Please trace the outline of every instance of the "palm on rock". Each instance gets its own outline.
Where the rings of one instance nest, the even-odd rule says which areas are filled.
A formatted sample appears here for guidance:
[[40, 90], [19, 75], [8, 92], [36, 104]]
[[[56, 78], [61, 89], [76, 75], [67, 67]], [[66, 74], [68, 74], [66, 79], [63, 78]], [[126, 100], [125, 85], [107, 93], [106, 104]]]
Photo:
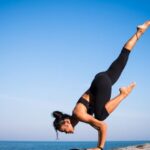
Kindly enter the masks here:
[[88, 150], [101, 150], [98, 148], [91, 148], [89, 149], [85, 149]]

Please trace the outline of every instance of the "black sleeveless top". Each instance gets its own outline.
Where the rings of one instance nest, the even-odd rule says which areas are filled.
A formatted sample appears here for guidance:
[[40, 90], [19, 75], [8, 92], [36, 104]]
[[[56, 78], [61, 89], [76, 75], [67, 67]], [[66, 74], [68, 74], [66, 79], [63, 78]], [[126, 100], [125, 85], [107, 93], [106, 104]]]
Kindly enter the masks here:
[[94, 111], [93, 103], [90, 103], [82, 97], [76, 102], [78, 103], [82, 103], [87, 109], [87, 113], [91, 115], [93, 115]]

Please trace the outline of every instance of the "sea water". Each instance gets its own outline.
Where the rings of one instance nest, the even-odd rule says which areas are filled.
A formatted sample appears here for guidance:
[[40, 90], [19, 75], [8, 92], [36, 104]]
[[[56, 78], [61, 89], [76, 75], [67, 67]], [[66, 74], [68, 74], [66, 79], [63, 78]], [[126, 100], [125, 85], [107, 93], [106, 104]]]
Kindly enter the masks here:
[[[38, 142], [20, 141], [0, 141], [0, 150], [68, 150], [72, 148], [89, 148], [96, 147], [97, 142], [93, 142], [89, 141], [83, 142], [80, 141], [76, 142], [61, 142], [63, 141], [55, 142]], [[106, 142], [104, 150], [111, 150], [118, 147], [124, 147], [129, 146], [142, 144], [146, 143], [150, 143], [150, 141], [109, 141], [107, 142]]]

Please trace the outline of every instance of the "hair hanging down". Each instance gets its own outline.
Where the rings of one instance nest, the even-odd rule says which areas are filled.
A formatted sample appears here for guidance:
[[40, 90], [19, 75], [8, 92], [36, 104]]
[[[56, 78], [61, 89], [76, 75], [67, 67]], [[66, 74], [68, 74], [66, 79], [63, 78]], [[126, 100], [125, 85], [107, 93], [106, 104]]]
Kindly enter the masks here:
[[53, 125], [56, 131], [57, 135], [57, 140], [58, 138], [58, 134], [57, 130], [59, 130], [62, 123], [63, 123], [64, 119], [71, 118], [71, 116], [67, 114], [63, 114], [62, 112], [58, 111], [54, 111], [52, 114], [55, 119], [53, 123]]

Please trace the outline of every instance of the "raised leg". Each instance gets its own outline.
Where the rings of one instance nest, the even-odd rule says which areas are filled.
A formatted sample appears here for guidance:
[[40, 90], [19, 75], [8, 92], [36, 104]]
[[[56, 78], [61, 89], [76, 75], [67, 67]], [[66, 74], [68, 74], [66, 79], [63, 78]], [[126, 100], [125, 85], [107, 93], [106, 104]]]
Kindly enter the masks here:
[[106, 109], [109, 114], [113, 112], [115, 110], [122, 100], [126, 98], [131, 92], [135, 86], [136, 84], [135, 83], [131, 83], [129, 86], [120, 88], [119, 91], [120, 89], [120, 94], [106, 103], [105, 106]]
[[107, 71], [106, 71], [111, 80], [112, 84], [113, 85], [119, 78], [123, 70], [127, 63], [128, 57], [130, 52], [133, 48], [135, 45], [137, 41], [150, 25], [150, 21], [145, 22], [144, 24], [137, 27], [137, 31], [125, 44], [119, 56], [110, 66]]
[[136, 43], [144, 32], [147, 30], [150, 25], [150, 21], [147, 21], [143, 24], [138, 26], [137, 29], [136, 33], [125, 43], [124, 48], [128, 49], [130, 52], [132, 50]]

